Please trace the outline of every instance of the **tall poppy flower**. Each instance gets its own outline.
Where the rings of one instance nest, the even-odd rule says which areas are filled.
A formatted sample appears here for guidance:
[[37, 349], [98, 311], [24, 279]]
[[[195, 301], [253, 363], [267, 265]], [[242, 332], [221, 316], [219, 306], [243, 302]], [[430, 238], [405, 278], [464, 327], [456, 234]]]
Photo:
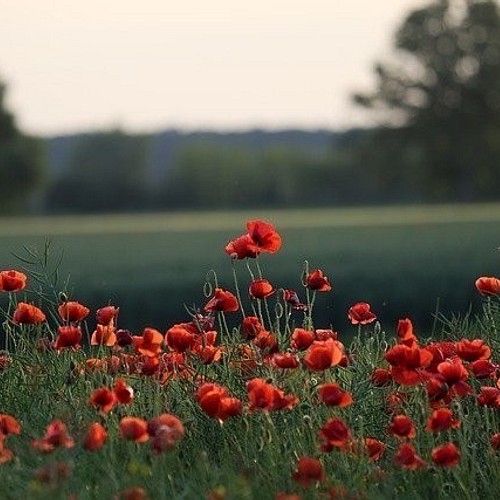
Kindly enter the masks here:
[[339, 385], [335, 383], [325, 383], [319, 387], [319, 393], [321, 401], [327, 405], [331, 406], [346, 407], [353, 403], [353, 399], [350, 393], [341, 389]]
[[92, 334], [90, 343], [93, 345], [104, 345], [110, 347], [115, 346], [117, 339], [116, 332], [116, 328], [111, 324], [105, 325], [97, 323], [96, 328]]
[[475, 286], [479, 293], [483, 295], [500, 295], [500, 279], [493, 277], [479, 277], [475, 282]]
[[306, 285], [309, 289], [320, 292], [329, 292], [332, 288], [327, 277], [324, 274], [322, 270], [317, 269], [309, 273], [306, 278]]
[[127, 440], [133, 441], [137, 443], [141, 443], [146, 441], [149, 439], [148, 426], [147, 422], [143, 419], [136, 417], [123, 417], [120, 421], [120, 432], [122, 437]]
[[371, 307], [368, 303], [362, 302], [358, 302], [351, 307], [348, 311], [348, 317], [353, 325], [359, 324], [363, 325], [368, 324], [376, 320], [376, 315], [371, 311]]
[[32, 446], [36, 449], [45, 453], [49, 453], [60, 447], [69, 448], [74, 447], [74, 442], [69, 435], [65, 424], [61, 420], [57, 419], [51, 422], [47, 427], [44, 436], [40, 439], [32, 441]]
[[303, 359], [304, 363], [309, 370], [316, 371], [322, 371], [330, 368], [340, 363], [343, 353], [342, 344], [339, 342], [332, 339], [328, 339], [324, 341], [314, 341], [310, 347], [307, 350]]
[[0, 272], [0, 291], [9, 292], [16, 292], [22, 290], [26, 287], [27, 280], [27, 276], [23, 273], [15, 270], [6, 270]]
[[431, 453], [431, 457], [434, 463], [439, 466], [444, 467], [453, 467], [457, 465], [460, 460], [461, 454], [459, 450], [455, 444], [450, 442], [443, 445], [438, 446], [433, 449]]
[[417, 454], [413, 445], [409, 443], [402, 443], [398, 448], [397, 452], [394, 456], [394, 463], [400, 466], [405, 469], [410, 470], [416, 470], [424, 467], [428, 464]]
[[412, 346], [418, 343], [416, 335], [414, 334], [414, 330], [412, 321], [409, 318], [399, 319], [396, 331], [398, 339], [398, 342], [402, 343], [411, 347]]
[[94, 422], [89, 426], [83, 442], [83, 447], [85, 450], [93, 452], [101, 448], [105, 443], [107, 439], [108, 435], [106, 430], [103, 425], [98, 422]]
[[93, 391], [89, 400], [89, 404], [97, 409], [100, 413], [106, 413], [110, 412], [117, 402], [114, 392], [107, 387], [104, 386]]
[[321, 428], [319, 434], [321, 445], [321, 449], [325, 452], [330, 452], [336, 447], [342, 449], [347, 449], [348, 445], [351, 440], [351, 431], [344, 421], [338, 418], [330, 418]]
[[42, 323], [46, 321], [46, 317], [44, 313], [37, 307], [31, 304], [20, 302], [17, 305], [12, 318], [13, 322], [17, 324], [29, 324], [34, 325]]
[[64, 321], [69, 322], [79, 322], [86, 318], [90, 311], [87, 307], [76, 301], [68, 301], [63, 303], [58, 307], [58, 311], [60, 316]]
[[277, 388], [273, 385], [260, 378], [256, 378], [247, 382], [247, 392], [250, 405], [250, 410], [262, 409], [270, 412], [285, 409], [291, 409], [300, 401], [292, 394], [287, 395], [281, 390]]
[[313, 484], [321, 482], [325, 479], [325, 475], [323, 466], [319, 460], [311, 457], [301, 457], [298, 462], [295, 470], [292, 474], [292, 479], [302, 487], [307, 488]]
[[154, 357], [159, 355], [162, 351], [162, 347], [164, 339], [163, 335], [160, 332], [153, 328], [145, 327], [142, 336], [133, 336], [132, 339], [135, 350], [141, 354], [147, 357]]
[[239, 307], [237, 299], [231, 292], [224, 290], [220, 288], [216, 288], [214, 295], [205, 305], [204, 310], [208, 312], [232, 312], [237, 311]]
[[432, 415], [428, 418], [426, 428], [427, 431], [435, 433], [446, 431], [450, 429], [455, 429], [460, 427], [460, 421], [454, 418], [453, 412], [448, 408], [440, 408], [433, 411]]
[[81, 328], [76, 326], [60, 326], [58, 329], [58, 334], [55, 343], [55, 348], [59, 351], [64, 348], [80, 348], [80, 342], [83, 336]]
[[392, 419], [390, 424], [387, 429], [388, 434], [392, 434], [399, 439], [413, 439], [416, 435], [416, 429], [412, 421], [409, 416], [403, 415], [395, 415]]
[[246, 258], [254, 258], [258, 255], [259, 251], [255, 243], [249, 234], [245, 234], [230, 241], [225, 248], [225, 251], [231, 258], [240, 260]]
[[259, 252], [275, 253], [282, 247], [282, 240], [280, 235], [276, 231], [273, 225], [261, 220], [253, 220], [246, 223], [248, 234], [255, 244]]
[[96, 316], [98, 324], [105, 326], [114, 326], [114, 324], [119, 312], [119, 308], [111, 305], [100, 308], [96, 312]]
[[196, 398], [201, 408], [209, 417], [214, 418], [222, 422], [231, 417], [241, 414], [242, 410], [242, 404], [239, 399], [231, 397], [227, 389], [226, 388], [214, 383], [205, 383], [201, 385], [196, 394]]
[[259, 299], [264, 299], [272, 295], [275, 291], [273, 285], [266, 279], [255, 279], [250, 283], [249, 290], [249, 294], [252, 298]]

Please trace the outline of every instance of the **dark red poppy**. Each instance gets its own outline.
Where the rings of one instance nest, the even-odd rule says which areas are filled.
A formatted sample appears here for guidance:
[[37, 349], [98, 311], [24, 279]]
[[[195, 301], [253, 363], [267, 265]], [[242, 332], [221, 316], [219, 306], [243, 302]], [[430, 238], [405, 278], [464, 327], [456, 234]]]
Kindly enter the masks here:
[[343, 353], [343, 347], [341, 343], [332, 339], [329, 339], [325, 341], [314, 341], [310, 347], [307, 350], [303, 359], [304, 363], [309, 370], [316, 371], [322, 371], [330, 368], [340, 363]]
[[115, 382], [113, 388], [113, 392], [117, 402], [123, 405], [131, 404], [134, 398], [134, 392], [131, 386], [128, 385], [124, 379], [118, 378]]
[[413, 445], [409, 443], [404, 443], [399, 446], [397, 451], [394, 457], [394, 463], [400, 466], [405, 469], [410, 470], [416, 470], [424, 467], [428, 464], [417, 454]]
[[293, 309], [300, 311], [306, 311], [307, 309], [307, 305], [302, 303], [301, 302], [297, 294], [294, 290], [286, 289], [284, 290], [283, 291], [283, 300], [287, 303], [291, 305]]
[[0, 291], [9, 292], [16, 292], [22, 290], [26, 287], [27, 280], [27, 276], [23, 273], [15, 270], [6, 270], [0, 272]]
[[58, 334], [55, 343], [55, 347], [58, 351], [64, 348], [74, 348], [78, 349], [83, 335], [80, 326], [60, 326], [58, 329]]
[[353, 325], [359, 324], [363, 325], [368, 324], [376, 320], [376, 315], [370, 310], [371, 306], [367, 303], [363, 302], [359, 302], [354, 305], [349, 309], [348, 314], [349, 319]]
[[496, 387], [484, 386], [480, 388], [480, 393], [477, 397], [477, 401], [479, 405], [493, 408], [500, 409], [500, 389]]
[[498, 451], [500, 451], [500, 433], [494, 433], [490, 438], [490, 444], [493, 450]]
[[493, 277], [479, 277], [475, 282], [476, 289], [483, 295], [496, 295], [500, 294], [500, 279]]
[[254, 258], [259, 254], [259, 250], [257, 246], [248, 233], [230, 241], [225, 248], [225, 252], [232, 258], [235, 259]]
[[315, 339], [315, 335], [312, 331], [301, 328], [295, 328], [292, 334], [291, 339], [291, 348], [298, 350], [305, 350], [309, 348], [312, 344]]
[[454, 357], [456, 358], [449, 359], [442, 362], [437, 366], [437, 371], [445, 383], [446, 383], [450, 386], [463, 382], [468, 379], [468, 373], [467, 369], [463, 366], [462, 362], [459, 357]]
[[226, 388], [214, 383], [204, 383], [198, 390], [196, 394], [196, 399], [203, 410], [209, 417], [216, 419], [222, 422], [231, 417], [233, 417], [241, 414], [242, 410], [242, 404], [239, 399], [231, 397], [227, 389]]
[[380, 368], [375, 368], [371, 375], [371, 380], [374, 385], [378, 387], [389, 385], [392, 381], [392, 377], [391, 370]]
[[266, 330], [262, 330], [253, 340], [253, 344], [257, 347], [267, 355], [277, 352], [279, 348], [278, 344], [278, 340], [276, 335]]
[[319, 434], [322, 452], [331, 452], [334, 448], [347, 449], [351, 440], [351, 431], [344, 421], [338, 418], [332, 418], [325, 423], [321, 428]]
[[205, 311], [210, 312], [232, 312], [237, 311], [239, 307], [237, 299], [231, 292], [224, 290], [220, 288], [216, 288], [214, 295], [207, 303], [204, 308]]
[[393, 435], [399, 439], [413, 439], [416, 435], [416, 429], [412, 421], [409, 416], [403, 415], [395, 415], [392, 419], [390, 424], [387, 429], [388, 434]]
[[459, 450], [455, 444], [450, 442], [446, 444], [438, 446], [433, 449], [431, 453], [431, 457], [434, 463], [439, 466], [444, 467], [453, 467], [457, 465], [460, 460], [461, 454]]
[[290, 352], [284, 353], [275, 353], [272, 357], [272, 365], [278, 368], [285, 369], [294, 369], [299, 367], [299, 361], [296, 355]]
[[20, 302], [17, 305], [12, 318], [13, 322], [17, 324], [27, 324], [34, 325], [42, 323], [46, 321], [46, 317], [44, 313], [37, 307], [31, 304]]
[[264, 330], [263, 326], [258, 318], [254, 316], [246, 316], [242, 322], [241, 329], [243, 336], [247, 339], [251, 339], [257, 336], [260, 331]]
[[121, 435], [124, 439], [133, 441], [137, 443], [141, 443], [146, 441], [149, 439], [148, 426], [147, 422], [144, 419], [136, 417], [123, 417], [120, 421], [120, 431]]
[[81, 321], [86, 318], [90, 311], [87, 307], [83, 305], [76, 301], [68, 301], [63, 303], [58, 307], [58, 311], [60, 316], [64, 321], [69, 322], [77, 322]]
[[473, 362], [480, 359], [489, 359], [491, 355], [491, 349], [483, 340], [479, 339], [470, 340], [468, 339], [464, 339], [456, 343], [456, 354], [464, 361], [469, 362]]
[[323, 466], [319, 460], [311, 457], [301, 457], [298, 462], [296, 469], [292, 474], [292, 479], [302, 487], [307, 488], [313, 484], [321, 482], [325, 479], [325, 475]]
[[89, 426], [83, 442], [83, 447], [85, 450], [93, 452], [99, 449], [104, 445], [107, 440], [108, 435], [106, 430], [104, 426], [98, 422], [94, 422]]
[[478, 359], [470, 364], [469, 368], [471, 372], [477, 379], [481, 379], [490, 377], [494, 377], [499, 367], [487, 359]]
[[329, 292], [332, 288], [327, 277], [324, 275], [323, 271], [318, 269], [311, 272], [307, 275], [306, 280], [306, 285], [309, 289], [320, 292]]
[[259, 299], [264, 299], [274, 294], [275, 290], [272, 284], [266, 279], [256, 279], [251, 282], [249, 289], [249, 294], [252, 298]]
[[321, 401], [327, 405], [331, 406], [346, 407], [353, 403], [352, 395], [348, 392], [341, 389], [339, 385], [335, 383], [325, 383], [319, 387], [319, 393]]
[[364, 443], [369, 459], [372, 461], [377, 461], [381, 458], [385, 451], [386, 447], [384, 443], [374, 438], [367, 437], [364, 439]]
[[111, 305], [98, 309], [96, 312], [96, 316], [98, 324], [105, 326], [114, 326], [117, 317], [119, 312], [119, 308]]
[[107, 387], [103, 386], [93, 391], [89, 400], [89, 404], [97, 409], [100, 413], [107, 413], [111, 411], [117, 402], [114, 392]]
[[461, 422], [454, 418], [454, 413], [448, 408], [445, 407], [434, 410], [432, 414], [427, 421], [426, 430], [430, 432], [437, 433], [445, 431], [452, 429], [456, 429], [460, 427]]
[[276, 231], [273, 225], [261, 220], [253, 220], [246, 223], [248, 234], [255, 244], [259, 252], [275, 253], [282, 247], [282, 240], [280, 236]]
[[277, 388], [273, 385], [260, 378], [256, 378], [247, 382], [246, 384], [250, 410], [255, 410], [260, 409], [272, 412], [284, 409], [292, 409], [299, 401], [294, 395], [285, 395], [284, 391]]

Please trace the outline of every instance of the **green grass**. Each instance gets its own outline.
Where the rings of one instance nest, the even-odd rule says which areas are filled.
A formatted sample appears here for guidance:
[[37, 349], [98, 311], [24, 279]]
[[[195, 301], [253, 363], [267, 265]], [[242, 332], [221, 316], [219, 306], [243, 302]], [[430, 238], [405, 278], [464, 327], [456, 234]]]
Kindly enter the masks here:
[[225, 287], [232, 288], [227, 256], [222, 250], [229, 239], [244, 232], [245, 221], [252, 218], [263, 218], [272, 222], [283, 237], [284, 245], [277, 257], [263, 256], [262, 263], [266, 276], [278, 287], [301, 289], [300, 276], [304, 259], [308, 259], [312, 268], [321, 267], [333, 282], [334, 292], [327, 298], [322, 298], [319, 322], [342, 330], [346, 325], [345, 311], [354, 301], [368, 301], [386, 324], [390, 324], [402, 315], [411, 315], [421, 329], [430, 330], [438, 298], [442, 312], [466, 311], [475, 297], [473, 283], [478, 275], [493, 275], [498, 270], [500, 237], [500, 205], [382, 207], [378, 208], [186, 213], [20, 218], [0, 220], [0, 268], [19, 267], [20, 263], [12, 254], [26, 255], [22, 246], [42, 250], [48, 238], [54, 263], [63, 252], [60, 276], [70, 275], [70, 289], [73, 297], [95, 307], [111, 302], [122, 307], [121, 319], [129, 328], [138, 329], [147, 324], [163, 329], [171, 323], [185, 319], [184, 305], [202, 305], [205, 299], [202, 290], [207, 270], [215, 269]]

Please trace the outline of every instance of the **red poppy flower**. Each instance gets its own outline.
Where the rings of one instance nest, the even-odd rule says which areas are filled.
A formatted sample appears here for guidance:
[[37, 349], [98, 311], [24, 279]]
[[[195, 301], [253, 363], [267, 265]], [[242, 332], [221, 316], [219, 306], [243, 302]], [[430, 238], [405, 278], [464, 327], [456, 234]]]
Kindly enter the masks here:
[[44, 313], [37, 307], [33, 305], [23, 302], [19, 302], [15, 310], [12, 318], [14, 323], [19, 324], [28, 324], [33, 325], [42, 323], [46, 321], [46, 317]]
[[106, 326], [101, 324], [97, 324], [96, 329], [92, 334], [90, 343], [93, 345], [104, 345], [110, 347], [115, 345], [117, 340], [116, 331], [115, 327], [111, 324]]
[[336, 447], [342, 449], [346, 449], [351, 439], [351, 432], [348, 426], [340, 418], [332, 418], [325, 423], [321, 428], [319, 434], [321, 445], [321, 449], [325, 452], [330, 452]]
[[105, 326], [114, 326], [115, 321], [119, 312], [119, 308], [111, 305], [98, 309], [96, 312], [96, 316], [98, 324]]
[[500, 433], [494, 433], [490, 438], [490, 444], [493, 450], [498, 451], [500, 450]]
[[292, 334], [291, 339], [291, 345], [293, 349], [300, 350], [305, 350], [309, 348], [312, 344], [315, 339], [315, 335], [312, 331], [301, 328], [295, 328]]
[[209, 417], [217, 419], [221, 422], [231, 417], [241, 414], [242, 410], [242, 404], [240, 400], [236, 398], [230, 397], [228, 390], [226, 388], [214, 383], [204, 383], [198, 390], [196, 394], [196, 398], [202, 409]]
[[262, 379], [256, 378], [247, 382], [246, 387], [251, 410], [255, 410], [260, 409], [268, 411], [277, 411], [283, 409], [292, 409], [299, 401], [294, 395], [285, 395], [285, 393], [271, 384]]
[[272, 358], [272, 363], [275, 367], [283, 369], [294, 369], [299, 367], [299, 361], [296, 355], [287, 351], [286, 353], [275, 353]]
[[300, 302], [300, 300], [297, 294], [294, 290], [286, 289], [284, 290], [283, 291], [283, 300], [287, 303], [291, 305], [293, 309], [300, 311], [306, 311], [307, 309], [307, 305]]
[[374, 385], [378, 387], [386, 386], [390, 384], [392, 380], [392, 376], [391, 371], [386, 369], [380, 368], [375, 368], [371, 375], [371, 380]]
[[187, 350], [192, 349], [196, 342], [197, 335], [186, 328], [186, 324], [176, 324], [167, 331], [165, 338], [165, 340], [169, 348], [177, 352], [184, 352]]
[[334, 340], [337, 340], [338, 336], [338, 332], [331, 330], [333, 329], [316, 329], [315, 332], [315, 339], [319, 341], [323, 341], [328, 339], [330, 338]]
[[5, 437], [11, 434], [16, 435], [20, 435], [22, 427], [18, 420], [10, 415], [6, 414], [0, 414], [0, 442], [2, 442]]
[[370, 311], [371, 307], [368, 303], [360, 302], [354, 305], [349, 309], [348, 314], [349, 319], [353, 325], [360, 324], [368, 324], [376, 320], [376, 315]]
[[416, 435], [416, 430], [414, 425], [412, 421], [409, 416], [403, 415], [395, 415], [387, 429], [388, 434], [393, 435], [399, 439], [413, 439]]
[[395, 382], [404, 385], [415, 385], [423, 381], [425, 377], [421, 370], [430, 364], [433, 358], [432, 353], [415, 345], [411, 347], [405, 344], [397, 344], [385, 353], [384, 357], [392, 366], [391, 373]]
[[278, 341], [277, 337], [273, 333], [263, 330], [253, 339], [253, 344], [256, 346], [267, 355], [277, 352], [279, 347], [278, 345]]
[[479, 405], [493, 408], [500, 409], [500, 389], [495, 387], [484, 386], [480, 388], [480, 393], [477, 397], [477, 401]]
[[128, 385], [124, 379], [120, 378], [115, 381], [113, 389], [114, 395], [118, 403], [125, 405], [131, 404], [133, 400], [134, 396], [134, 392], [132, 387]]
[[95, 451], [101, 448], [105, 443], [107, 439], [108, 435], [106, 430], [103, 425], [97, 422], [94, 422], [89, 426], [83, 442], [83, 448], [88, 451]]
[[384, 443], [374, 438], [366, 437], [364, 440], [364, 442], [368, 456], [371, 461], [377, 461], [381, 458], [385, 451], [386, 447]]
[[255, 316], [248, 316], [243, 319], [241, 327], [242, 335], [247, 339], [251, 339], [255, 337], [260, 331], [265, 330], [259, 319]]
[[133, 441], [137, 443], [141, 443], [146, 441], [149, 439], [148, 426], [147, 422], [141, 418], [135, 417], [123, 417], [120, 421], [120, 431], [121, 435], [124, 439]]
[[13, 452], [9, 449], [5, 448], [4, 441], [0, 439], [0, 464], [6, 463], [9, 462], [13, 460], [14, 456]]
[[259, 299], [264, 299], [272, 295], [275, 291], [273, 285], [266, 279], [256, 279], [251, 282], [249, 289], [249, 293], [252, 298]]
[[491, 349], [483, 340], [479, 339], [470, 340], [468, 339], [464, 339], [456, 343], [456, 353], [463, 361], [472, 362], [481, 359], [489, 359], [491, 355]]
[[461, 455], [460, 451], [455, 444], [450, 442], [446, 444], [438, 446], [433, 449], [431, 453], [431, 457], [434, 463], [439, 466], [444, 467], [452, 467], [456, 466], [459, 462]]
[[24, 273], [14, 270], [6, 270], [0, 272], [0, 291], [9, 292], [16, 292], [22, 290], [26, 287], [27, 277]]
[[415, 449], [413, 445], [409, 443], [402, 443], [399, 447], [394, 457], [394, 463], [400, 466], [405, 469], [410, 470], [416, 470], [424, 467], [428, 464], [417, 454]]
[[224, 290], [220, 288], [216, 288], [214, 295], [207, 303], [204, 308], [205, 311], [210, 312], [232, 312], [237, 311], [239, 307], [237, 299], [231, 292]]
[[468, 372], [465, 367], [464, 367], [460, 358], [456, 357], [442, 362], [437, 366], [437, 371], [445, 383], [446, 382], [449, 387], [462, 382], [468, 379]]
[[322, 371], [330, 368], [340, 363], [343, 353], [342, 345], [340, 342], [329, 339], [325, 341], [314, 341], [312, 345], [306, 351], [303, 361], [308, 369], [314, 371]]
[[257, 246], [249, 234], [246, 234], [241, 236], [230, 241], [225, 248], [225, 252], [232, 258], [235, 259], [254, 258], [258, 255], [259, 251]]
[[432, 415], [428, 418], [426, 428], [427, 431], [435, 433], [446, 431], [450, 429], [456, 429], [460, 427], [460, 421], [454, 418], [453, 412], [448, 408], [440, 408], [433, 411]]
[[475, 282], [476, 289], [483, 295], [496, 295], [500, 294], [500, 279], [493, 277], [479, 277]]
[[247, 226], [248, 234], [255, 244], [259, 252], [275, 253], [282, 247], [282, 240], [280, 236], [276, 231], [273, 225], [261, 220], [256, 220], [252, 221], [248, 221], [246, 225]]
[[68, 301], [63, 303], [58, 307], [58, 311], [60, 316], [64, 321], [69, 322], [77, 322], [81, 321], [86, 318], [90, 311], [87, 307], [83, 305], [76, 301]]
[[79, 348], [82, 337], [82, 331], [80, 327], [74, 326], [60, 326], [58, 329], [58, 335], [55, 342], [55, 348], [59, 351], [64, 348]]
[[306, 285], [309, 289], [314, 290], [320, 292], [329, 292], [332, 288], [327, 277], [324, 275], [323, 271], [318, 269], [313, 271], [309, 273], [306, 279]]
[[472, 362], [469, 368], [471, 372], [477, 379], [481, 379], [490, 377], [494, 377], [498, 368], [498, 366], [486, 359], [479, 359], [473, 362]]
[[398, 342], [402, 343], [411, 347], [412, 346], [417, 343], [417, 338], [413, 330], [413, 325], [409, 318], [399, 319], [396, 332], [398, 338]]
[[325, 475], [323, 466], [319, 460], [309, 457], [301, 457], [297, 464], [296, 470], [291, 474], [294, 481], [304, 488], [307, 488], [313, 484], [324, 481]]
[[143, 331], [143, 336], [133, 336], [132, 339], [134, 346], [135, 350], [141, 354], [147, 357], [154, 357], [159, 355], [162, 351], [162, 346], [164, 339], [162, 334], [154, 328], [146, 327]]
[[68, 434], [65, 424], [60, 420], [56, 419], [47, 426], [45, 434], [41, 439], [32, 441], [32, 446], [36, 449], [45, 453], [49, 453], [60, 447], [69, 448], [74, 447], [74, 442]]
[[107, 387], [102, 387], [93, 391], [89, 400], [89, 404], [97, 409], [100, 413], [106, 413], [110, 412], [117, 402], [115, 394]]
[[338, 384], [334, 383], [327, 383], [319, 386], [319, 393], [321, 401], [327, 405], [331, 406], [346, 407], [353, 403], [353, 399], [350, 393], [342, 390]]
[[152, 438], [152, 447], [155, 452], [158, 453], [172, 449], [184, 436], [185, 432], [184, 427], [180, 419], [171, 414], [165, 413], [148, 421], [148, 432]]

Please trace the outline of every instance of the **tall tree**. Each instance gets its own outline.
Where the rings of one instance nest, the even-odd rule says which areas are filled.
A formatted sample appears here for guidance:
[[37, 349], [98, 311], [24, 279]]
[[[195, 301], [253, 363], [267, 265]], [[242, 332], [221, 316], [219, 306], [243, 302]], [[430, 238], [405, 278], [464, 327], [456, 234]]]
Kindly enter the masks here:
[[40, 140], [23, 135], [17, 128], [14, 117], [6, 108], [5, 102], [6, 88], [5, 84], [0, 81], [0, 213], [11, 213], [21, 211], [26, 208], [34, 193], [44, 180], [47, 166], [44, 148]]
[[[500, 164], [500, 8], [496, 0], [437, 0], [423, 8], [410, 12], [395, 36], [395, 46], [400, 57], [398, 62], [376, 64], [375, 72], [378, 80], [376, 90], [369, 94], [358, 94], [353, 97], [358, 104], [377, 111], [380, 117], [390, 126], [375, 133], [368, 146], [376, 150], [373, 161], [377, 164], [374, 168], [379, 178], [390, 177], [400, 186], [409, 180], [414, 183], [412, 188], [433, 199], [462, 201], [499, 198]], [[391, 168], [399, 168], [399, 172], [390, 172]]]

